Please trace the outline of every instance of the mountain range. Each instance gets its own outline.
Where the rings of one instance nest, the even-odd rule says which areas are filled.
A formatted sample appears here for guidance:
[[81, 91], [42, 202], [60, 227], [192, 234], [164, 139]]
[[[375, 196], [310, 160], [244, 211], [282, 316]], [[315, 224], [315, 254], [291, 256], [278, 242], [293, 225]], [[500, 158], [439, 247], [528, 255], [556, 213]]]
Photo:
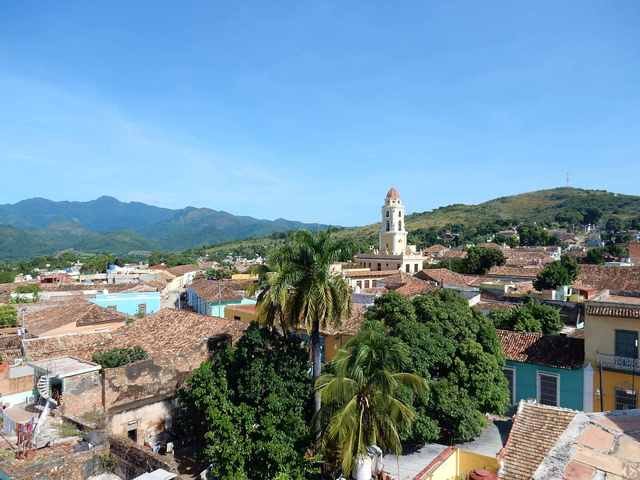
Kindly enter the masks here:
[[[231, 248], [228, 242], [243, 243], [245, 239], [254, 238], [250, 243], [261, 242], [259, 238], [275, 233], [305, 228], [315, 230], [329, 227], [326, 225], [304, 223], [282, 219], [265, 220], [204, 208], [167, 209], [136, 202], [121, 202], [112, 197], [104, 196], [92, 201], [84, 202], [63, 201], [58, 202], [40, 198], [29, 199], [13, 204], [0, 205], [0, 259], [17, 259], [49, 254], [68, 249], [86, 252], [108, 252], [116, 254], [154, 250], [180, 250], [203, 245], [225, 244], [225, 248]], [[457, 224], [473, 227], [498, 221], [552, 223], [562, 214], [580, 212], [589, 207], [600, 210], [603, 222], [612, 217], [623, 220], [640, 219], [640, 196], [613, 193], [602, 190], [591, 190], [563, 187], [502, 197], [475, 205], [455, 204], [424, 212], [414, 213], [406, 217], [406, 229], [411, 230]], [[340, 231], [339, 236], [375, 239], [379, 223], [360, 227], [347, 228]]]
[[304, 228], [311, 229], [327, 229], [326, 225], [304, 223], [284, 219], [268, 220], [233, 215], [227, 212], [204, 208], [187, 207], [182, 209], [168, 209], [137, 202], [122, 202], [112, 197], [102, 196], [95, 200], [85, 202], [71, 201], [53, 201], [42, 198], [32, 198], [15, 203], [0, 205], [0, 259], [17, 259], [49, 254], [62, 250], [69, 249], [85, 252], [108, 252], [116, 254], [125, 254], [133, 251], [176, 250], [252, 237], [257, 237]]

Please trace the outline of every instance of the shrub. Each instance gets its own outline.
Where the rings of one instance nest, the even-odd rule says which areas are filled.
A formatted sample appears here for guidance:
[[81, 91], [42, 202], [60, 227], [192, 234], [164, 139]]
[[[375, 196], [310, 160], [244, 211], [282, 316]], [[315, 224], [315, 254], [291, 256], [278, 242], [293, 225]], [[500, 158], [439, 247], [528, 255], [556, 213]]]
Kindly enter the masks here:
[[138, 346], [128, 348], [116, 348], [101, 352], [97, 352], [93, 354], [92, 359], [94, 362], [99, 364], [104, 368], [116, 368], [131, 363], [149, 358], [148, 353]]
[[17, 312], [16, 308], [12, 305], [0, 305], [0, 327], [13, 327], [17, 325]]

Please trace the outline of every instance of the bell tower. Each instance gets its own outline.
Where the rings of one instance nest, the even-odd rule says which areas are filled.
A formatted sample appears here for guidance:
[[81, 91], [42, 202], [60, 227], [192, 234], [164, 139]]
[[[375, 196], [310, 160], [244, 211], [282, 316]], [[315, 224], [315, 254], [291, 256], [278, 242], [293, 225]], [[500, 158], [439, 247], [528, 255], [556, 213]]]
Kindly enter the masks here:
[[382, 220], [379, 235], [379, 253], [383, 255], [400, 255], [404, 254], [407, 248], [407, 232], [405, 229], [405, 208], [400, 199], [398, 191], [392, 187], [387, 193], [384, 204], [381, 210], [382, 214]]

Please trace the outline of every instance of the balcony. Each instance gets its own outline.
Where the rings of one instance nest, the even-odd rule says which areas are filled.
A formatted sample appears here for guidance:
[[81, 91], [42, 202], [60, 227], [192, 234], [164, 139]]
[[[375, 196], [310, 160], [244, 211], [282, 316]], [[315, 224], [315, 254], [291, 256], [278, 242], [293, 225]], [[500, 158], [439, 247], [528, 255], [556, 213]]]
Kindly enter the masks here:
[[640, 374], [640, 359], [606, 354], [598, 354], [598, 361], [600, 366], [605, 369], [628, 372], [631, 373]]

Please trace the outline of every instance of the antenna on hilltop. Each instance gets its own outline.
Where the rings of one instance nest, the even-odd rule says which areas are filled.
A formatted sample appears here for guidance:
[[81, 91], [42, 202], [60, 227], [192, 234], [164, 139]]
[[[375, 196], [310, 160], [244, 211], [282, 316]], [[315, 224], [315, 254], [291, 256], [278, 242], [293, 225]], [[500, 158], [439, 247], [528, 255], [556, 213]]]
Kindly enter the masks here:
[[570, 176], [568, 170], [566, 173], [566, 187], [569, 187], [570, 183]]

